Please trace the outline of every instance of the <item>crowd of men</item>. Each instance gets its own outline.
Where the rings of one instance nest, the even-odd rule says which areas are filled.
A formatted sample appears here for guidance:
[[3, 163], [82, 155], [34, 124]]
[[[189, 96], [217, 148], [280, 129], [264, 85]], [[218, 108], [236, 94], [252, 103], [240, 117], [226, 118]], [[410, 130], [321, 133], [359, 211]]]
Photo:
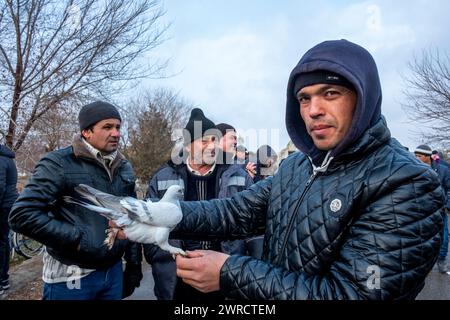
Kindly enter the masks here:
[[38, 163], [26, 186], [17, 198], [17, 173], [12, 152], [2, 145], [0, 149], [0, 198], [1, 204], [0, 291], [8, 290], [8, 223], [11, 228], [44, 244], [46, 248], [43, 257], [43, 300], [119, 300], [132, 294], [142, 281], [142, 259], [151, 264], [155, 283], [154, 292], [158, 299], [202, 302], [229, 299], [278, 299], [283, 300], [322, 299], [414, 299], [424, 286], [425, 278], [436, 262], [440, 272], [445, 272], [448, 242], [447, 213], [449, 209], [450, 174], [447, 164], [426, 145], [417, 146], [413, 155], [392, 137], [381, 111], [381, 86], [375, 61], [367, 49], [345, 40], [321, 42], [304, 54], [289, 76], [285, 116], [287, 132], [298, 151], [279, 162], [271, 146], [261, 146], [252, 160], [245, 148], [237, 145], [237, 132], [231, 124], [216, 124], [198, 108], [193, 109], [184, 130], [183, 147], [178, 156], [181, 162], [171, 159], [154, 173], [148, 183], [147, 199], [155, 202], [152, 210], [159, 211], [159, 202], [169, 187], [176, 185], [183, 189], [183, 199], [169, 207], [184, 217], [171, 234], [170, 244], [186, 251], [186, 256], [173, 256], [152, 243], [141, 243], [124, 229], [118, 228], [117, 237], [110, 249], [104, 244], [105, 230], [118, 227], [102, 216], [90, 214], [88, 208], [62, 200], [69, 196], [77, 199], [76, 186], [86, 184], [111, 195], [136, 197], [133, 167], [118, 149], [122, 119], [116, 107], [106, 102], [98, 101], [82, 106], [78, 116], [80, 131], [70, 146], [46, 154]]

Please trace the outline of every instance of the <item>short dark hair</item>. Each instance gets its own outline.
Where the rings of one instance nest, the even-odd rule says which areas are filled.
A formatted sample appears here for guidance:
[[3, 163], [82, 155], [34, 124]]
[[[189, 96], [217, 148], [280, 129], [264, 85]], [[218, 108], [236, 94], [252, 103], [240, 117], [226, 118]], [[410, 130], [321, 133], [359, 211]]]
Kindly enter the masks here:
[[236, 132], [236, 129], [232, 126], [226, 123], [220, 123], [216, 125], [216, 128], [221, 132], [222, 136], [222, 137], [226, 135], [229, 131], [233, 131]]
[[93, 130], [95, 126], [95, 124], [92, 124], [90, 125], [84, 129], [80, 131], [86, 130], [93, 131]]

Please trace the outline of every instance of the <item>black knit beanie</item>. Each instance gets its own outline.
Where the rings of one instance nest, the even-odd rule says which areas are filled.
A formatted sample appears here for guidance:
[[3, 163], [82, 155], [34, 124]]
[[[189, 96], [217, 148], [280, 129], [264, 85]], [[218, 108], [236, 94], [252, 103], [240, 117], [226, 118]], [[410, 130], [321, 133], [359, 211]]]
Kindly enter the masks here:
[[96, 101], [86, 105], [82, 107], [79, 113], [78, 118], [80, 127], [80, 131], [81, 131], [98, 122], [102, 120], [109, 119], [117, 119], [122, 121], [121, 117], [117, 109], [112, 105], [106, 102], [100, 101]]
[[190, 118], [183, 131], [184, 145], [187, 145], [193, 141], [200, 138], [204, 135], [206, 131], [210, 130], [211, 134], [212, 134], [211, 128], [217, 130], [215, 124], [209, 119], [205, 117], [203, 111], [198, 108], [194, 108], [191, 112]]
[[356, 91], [353, 85], [344, 77], [340, 75], [330, 71], [322, 70], [316, 70], [318, 71], [309, 72], [300, 74], [297, 78], [294, 85], [294, 96], [296, 96], [299, 90], [307, 86], [318, 84], [330, 84], [343, 86], [351, 90]]

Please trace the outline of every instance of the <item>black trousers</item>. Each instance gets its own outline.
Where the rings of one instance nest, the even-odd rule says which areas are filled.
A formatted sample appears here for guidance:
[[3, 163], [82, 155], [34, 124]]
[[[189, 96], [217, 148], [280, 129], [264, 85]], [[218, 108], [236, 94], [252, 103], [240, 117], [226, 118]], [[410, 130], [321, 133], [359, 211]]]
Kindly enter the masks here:
[[8, 277], [9, 265], [10, 249], [9, 240], [9, 232], [10, 230], [8, 222], [8, 218], [9, 210], [3, 209], [0, 208], [0, 281], [7, 280], [9, 276]]

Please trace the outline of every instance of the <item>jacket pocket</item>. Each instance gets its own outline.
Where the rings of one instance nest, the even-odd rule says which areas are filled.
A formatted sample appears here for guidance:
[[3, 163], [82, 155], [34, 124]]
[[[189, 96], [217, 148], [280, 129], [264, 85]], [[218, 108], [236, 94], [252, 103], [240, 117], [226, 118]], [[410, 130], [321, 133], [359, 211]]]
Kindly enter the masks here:
[[121, 174], [120, 176], [122, 195], [125, 196], [129, 196], [134, 195], [135, 191], [135, 178], [133, 175], [127, 174]]
[[83, 227], [79, 226], [80, 231], [81, 229], [81, 235], [79, 247], [79, 252], [80, 256], [83, 260], [90, 261], [96, 261], [101, 260], [105, 256], [107, 249], [106, 245], [103, 243], [106, 238], [105, 231], [101, 232], [102, 227], [87, 226]]

